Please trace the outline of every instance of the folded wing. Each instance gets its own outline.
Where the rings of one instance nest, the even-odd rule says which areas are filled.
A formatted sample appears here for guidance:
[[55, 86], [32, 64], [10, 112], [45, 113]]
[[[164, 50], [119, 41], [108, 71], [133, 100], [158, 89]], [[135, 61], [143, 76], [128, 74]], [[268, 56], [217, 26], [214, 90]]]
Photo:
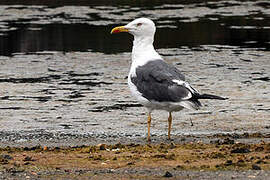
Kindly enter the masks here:
[[131, 81], [136, 86], [138, 91], [142, 94], [142, 96], [151, 101], [164, 102], [181, 102], [185, 101], [194, 107], [192, 108], [198, 109], [201, 105], [196, 96], [200, 94], [186, 82], [185, 83], [185, 78], [183, 74], [179, 70], [173, 66], [168, 64], [162, 60], [155, 60], [151, 61], [144, 65], [136, 68], [136, 76], [131, 77]]

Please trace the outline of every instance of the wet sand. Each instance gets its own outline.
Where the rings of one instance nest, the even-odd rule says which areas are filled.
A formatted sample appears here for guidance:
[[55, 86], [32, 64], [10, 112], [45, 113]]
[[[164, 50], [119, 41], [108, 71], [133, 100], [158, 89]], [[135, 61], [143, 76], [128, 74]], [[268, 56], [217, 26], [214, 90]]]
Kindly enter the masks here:
[[[129, 65], [130, 54], [126, 53], [114, 55], [87, 52], [83, 53], [74, 52], [65, 54], [59, 53], [48, 54], [18, 55], [11, 57], [2, 57], [0, 70], [1, 100], [1, 131], [3, 135], [1, 141], [2, 146], [24, 145], [29, 144], [37, 145], [41, 143], [64, 145], [68, 143], [75, 145], [83, 138], [83, 143], [90, 144], [124, 141], [144, 142], [146, 134], [146, 116], [145, 111], [130, 94], [126, 81]], [[236, 134], [241, 136], [245, 133], [254, 134], [258, 133], [269, 139], [269, 121], [270, 117], [269, 110], [269, 62], [270, 54], [265, 51], [259, 51], [234, 47], [212, 46], [204, 46], [194, 50], [189, 48], [175, 49], [161, 49], [157, 50], [166, 58], [167, 62], [175, 65], [186, 75], [189, 82], [201, 92], [217, 94], [230, 99], [226, 101], [216, 101], [206, 100], [201, 102], [205, 105], [201, 110], [193, 112], [186, 110], [173, 114], [173, 122], [172, 137], [177, 141], [184, 136], [212, 136], [226, 134]], [[167, 113], [162, 111], [154, 111], [151, 132], [154, 142], [160, 142], [160, 139], [166, 139], [167, 129]], [[88, 137], [90, 141], [85, 141]]]

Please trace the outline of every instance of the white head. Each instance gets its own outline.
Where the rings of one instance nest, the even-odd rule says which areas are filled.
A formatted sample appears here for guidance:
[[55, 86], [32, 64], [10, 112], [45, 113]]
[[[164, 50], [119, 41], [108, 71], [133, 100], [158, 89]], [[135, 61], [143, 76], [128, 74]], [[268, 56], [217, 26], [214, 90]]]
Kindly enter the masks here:
[[156, 29], [155, 25], [153, 21], [147, 18], [139, 18], [137, 19], [136, 19], [124, 26], [121, 26], [113, 28], [111, 32], [112, 33], [128, 32], [134, 36], [135, 38], [138, 37], [152, 37], [153, 39]]
[[111, 32], [112, 34], [114, 33], [127, 32], [133, 35], [134, 37], [132, 52], [132, 61], [137, 63], [137, 65], [141, 65], [151, 60], [162, 59], [160, 55], [156, 52], [153, 46], [154, 37], [156, 29], [155, 25], [153, 21], [147, 18], [140, 18], [136, 19], [124, 26], [121, 26], [113, 28]]

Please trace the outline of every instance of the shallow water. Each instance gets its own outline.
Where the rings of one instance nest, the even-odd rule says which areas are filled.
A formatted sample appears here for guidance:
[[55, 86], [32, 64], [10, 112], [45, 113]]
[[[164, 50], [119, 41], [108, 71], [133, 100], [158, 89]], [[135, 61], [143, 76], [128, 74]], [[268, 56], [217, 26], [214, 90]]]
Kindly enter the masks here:
[[[221, 133], [238, 134], [260, 132], [265, 138], [269, 137], [270, 131], [270, 101], [269, 97], [270, 66], [269, 62], [270, 32], [269, 10], [270, 4], [266, 1], [210, 1], [206, 3], [199, 3], [165, 4], [158, 1], [154, 5], [144, 6], [140, 4], [131, 6], [115, 4], [103, 6], [99, 5], [67, 6], [38, 5], [33, 6], [17, 5], [0, 5], [0, 28], [0, 128], [1, 144], [18, 144], [47, 142], [82, 143], [94, 143], [98, 141], [116, 142], [120, 140], [144, 141], [146, 133], [146, 118], [145, 109], [140, 106], [130, 94], [126, 83], [130, 59], [130, 52], [132, 44], [132, 37], [127, 34], [110, 35], [111, 27], [124, 24], [137, 17], [146, 16], [154, 20], [157, 26], [155, 46], [160, 54], [169, 62], [181, 69], [193, 86], [203, 93], [212, 93], [231, 98], [227, 101], [203, 101], [205, 107], [196, 112], [185, 111], [174, 113], [174, 117], [172, 134], [175, 139], [180, 139], [184, 136], [214, 136]], [[158, 111], [153, 114], [154, 119], [151, 130], [154, 140], [165, 139], [167, 132], [167, 113]], [[191, 119], [195, 126], [191, 126]]]
[[1, 6], [2, 16], [0, 26], [0, 55], [9, 56], [17, 52], [58, 51], [66, 52], [75, 51], [87, 51], [109, 53], [130, 52], [132, 37], [126, 34], [122, 34], [119, 36], [111, 36], [109, 32], [115, 25], [124, 24], [137, 17], [146, 16], [155, 20], [157, 27], [155, 46], [157, 49], [164, 48], [180, 48], [181, 46], [196, 47], [202, 45], [226, 45], [257, 48], [261, 48], [264, 50], [269, 50], [270, 44], [270, 38], [269, 31], [270, 27], [269, 8], [269, 4], [263, 1], [241, 3], [233, 1], [226, 2], [209, 2], [205, 4], [200, 3], [194, 4], [165, 4], [154, 6], [139, 7], [125, 6], [64, 6], [60, 7], [34, 6], [12, 5], [14, 6]]

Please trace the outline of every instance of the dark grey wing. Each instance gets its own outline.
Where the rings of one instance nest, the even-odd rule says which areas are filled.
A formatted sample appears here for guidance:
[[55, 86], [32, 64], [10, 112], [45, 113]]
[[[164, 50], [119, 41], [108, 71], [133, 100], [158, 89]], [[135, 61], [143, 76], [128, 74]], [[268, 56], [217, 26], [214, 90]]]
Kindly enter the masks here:
[[151, 72], [152, 76], [158, 80], [165, 79], [178, 79], [184, 81], [185, 81], [185, 76], [175, 67], [169, 64], [162, 60], [155, 60], [149, 62], [143, 66], [139, 67], [136, 72], [138, 75], [138, 73], [143, 75], [145, 72], [146, 76]]
[[162, 60], [154, 60], [156, 61], [151, 61], [144, 65], [136, 68], [136, 76], [130, 78], [133, 84], [134, 83], [140, 93], [142, 93], [142, 96], [150, 100], [154, 100], [160, 102], [178, 102], [182, 100], [186, 100], [191, 99], [193, 94], [192, 89], [184, 85], [186, 84], [181, 84], [185, 79], [184, 75], [176, 68], [173, 66], [168, 64]]

